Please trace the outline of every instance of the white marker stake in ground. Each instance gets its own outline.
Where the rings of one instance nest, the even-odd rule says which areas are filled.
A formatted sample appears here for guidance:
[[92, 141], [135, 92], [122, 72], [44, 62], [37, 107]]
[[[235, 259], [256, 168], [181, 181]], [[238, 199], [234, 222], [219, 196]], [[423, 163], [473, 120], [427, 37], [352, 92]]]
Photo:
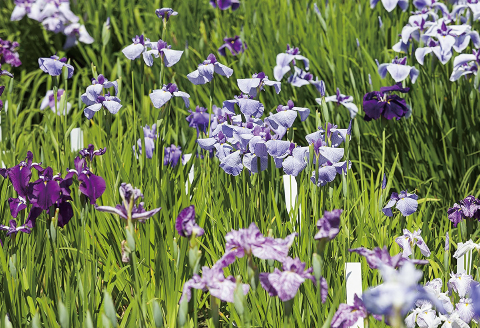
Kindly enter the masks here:
[[[361, 297], [362, 293], [362, 279], [361, 262], [349, 262], [345, 263], [346, 279], [346, 296], [347, 300], [346, 301], [348, 305], [354, 305], [354, 295]], [[364, 321], [361, 317], [352, 327], [364, 328]]]
[[[186, 194], [188, 194], [188, 186], [192, 184], [194, 179], [194, 166], [192, 163], [192, 166], [189, 172], [188, 177], [188, 182], [187, 180], [185, 184], [186, 190]], [[184, 154], [183, 161], [182, 159], [182, 164], [185, 165], [189, 162], [192, 156], [192, 154]]]
[[472, 251], [469, 251], [457, 259], [457, 273], [462, 273], [471, 274], [472, 256]]
[[[296, 179], [294, 176], [288, 175], [283, 175], [283, 179], [285, 192], [285, 199], [286, 207], [290, 216], [292, 216], [295, 209], [295, 207], [297, 199], [297, 184]], [[299, 215], [300, 209], [299, 207], [296, 218], [298, 224], [300, 224], [300, 217]], [[293, 226], [293, 221], [292, 224]]]
[[83, 141], [83, 131], [80, 129], [82, 128], [75, 128], [74, 130], [73, 128], [70, 134], [71, 142], [71, 152], [77, 152], [82, 149], [84, 148]]

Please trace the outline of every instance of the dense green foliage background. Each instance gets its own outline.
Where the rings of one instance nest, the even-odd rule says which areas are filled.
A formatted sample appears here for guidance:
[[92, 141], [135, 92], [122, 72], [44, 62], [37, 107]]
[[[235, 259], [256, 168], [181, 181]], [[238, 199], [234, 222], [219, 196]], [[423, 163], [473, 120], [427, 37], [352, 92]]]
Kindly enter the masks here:
[[[162, 206], [162, 210], [145, 224], [136, 226], [136, 262], [134, 266], [121, 262], [121, 241], [125, 239], [124, 221], [81, 203], [78, 193], [74, 193], [75, 216], [65, 228], [52, 231], [48, 216], [40, 217], [31, 235], [20, 234], [15, 241], [7, 240], [0, 252], [0, 327], [7, 312], [13, 326], [58, 327], [67, 320], [71, 327], [88, 326], [108, 327], [115, 317], [121, 327], [154, 326], [160, 310], [164, 326], [176, 327], [178, 304], [184, 282], [192, 276], [187, 257], [188, 241], [180, 238], [173, 228], [179, 210], [194, 203], [199, 224], [207, 232], [201, 239], [202, 265], [210, 266], [223, 254], [225, 233], [255, 222], [264, 234], [283, 237], [295, 230], [300, 233], [290, 252], [311, 266], [314, 250], [315, 223], [325, 210], [344, 208], [341, 233], [327, 248], [323, 273], [329, 284], [329, 297], [325, 304], [319, 304], [315, 289], [310, 282], [305, 283], [295, 299], [291, 324], [301, 327], [320, 326], [327, 323], [340, 303], [345, 301], [344, 262], [361, 260], [348, 248], [386, 246], [395, 254], [401, 251], [394, 240], [404, 228], [420, 230], [432, 253], [424, 270], [426, 280], [438, 277], [448, 280], [449, 272], [455, 270], [455, 260], [444, 262], [444, 235], [449, 230], [454, 251], [456, 243], [477, 235], [475, 222], [469, 222], [462, 236], [447, 219], [446, 208], [469, 194], [479, 197], [480, 147], [479, 95], [472, 80], [449, 81], [453, 63], [443, 66], [429, 57], [423, 67], [409, 54], [409, 62], [422, 72], [406, 98], [414, 113], [408, 120], [363, 122], [361, 109], [354, 122], [353, 137], [348, 146], [352, 168], [346, 177], [320, 189], [309, 182], [310, 168], [298, 176], [300, 222], [291, 221], [285, 206], [282, 173], [273, 166], [258, 175], [251, 176], [245, 171], [236, 178], [226, 175], [219, 167], [216, 159], [197, 159], [173, 169], [162, 165], [162, 145], [177, 144], [188, 154], [196, 151], [196, 133], [184, 120], [188, 113], [180, 99], [160, 110], [154, 108], [148, 96], [150, 90], [160, 88], [160, 60], [148, 69], [140, 59], [131, 62], [120, 52], [137, 33], [156, 41], [162, 35], [162, 22], [154, 15], [157, 8], [172, 7], [180, 13], [168, 22], [165, 40], [176, 50], [186, 50], [180, 62], [165, 71], [165, 82], [176, 82], [181, 90], [190, 93], [192, 106], [210, 107], [210, 85], [194, 86], [185, 78], [210, 52], [216, 54], [225, 36], [240, 35], [249, 47], [242, 56], [221, 58], [221, 62], [234, 69], [233, 77], [216, 79], [212, 102], [218, 105], [240, 93], [235, 80], [263, 71], [272, 78], [277, 53], [284, 52], [288, 43], [299, 48], [311, 63], [311, 73], [325, 81], [328, 95], [334, 94], [337, 87], [345, 94], [352, 95], [360, 109], [364, 93], [393, 83], [392, 79], [381, 80], [377, 73], [375, 61], [388, 62], [396, 55], [391, 49], [410, 14], [397, 9], [389, 15], [381, 5], [371, 10], [367, 1], [317, 0], [321, 15], [315, 14], [312, 0], [243, 0], [236, 12], [214, 10], [206, 0], [159, 1], [95, 0], [71, 1], [72, 10], [79, 15], [96, 42], [91, 45], [80, 44], [65, 53], [61, 51], [65, 37], [44, 31], [38, 22], [26, 19], [16, 23], [9, 20], [14, 5], [12, 0], [5, 0], [0, 9], [0, 37], [20, 42], [21, 67], [12, 70], [15, 79], [1, 78], [1, 84], [9, 83], [3, 97], [9, 103], [1, 114], [0, 160], [8, 167], [15, 166], [31, 149], [35, 161], [41, 161], [59, 173], [72, 166], [76, 153], [71, 153], [69, 135], [72, 128], [82, 127], [86, 142], [109, 149], [104, 156], [96, 158], [94, 172], [106, 179], [107, 189], [99, 203], [107, 205], [118, 204], [120, 182], [128, 182], [142, 190], [147, 208]], [[268, 112], [291, 99], [298, 105], [312, 109], [308, 121], [295, 125], [294, 141], [306, 145], [304, 136], [328, 120], [345, 129], [350, 119], [347, 109], [331, 105], [325, 114], [314, 99], [320, 96], [312, 85], [296, 89], [283, 82], [280, 95], [268, 89], [259, 97]], [[249, 325], [260, 327], [277, 327], [283, 323], [283, 305], [260, 288], [247, 294], [247, 310], [240, 316], [232, 304], [221, 303], [220, 323], [225, 326]], [[38, 68], [37, 58], [51, 56], [54, 52], [67, 56], [75, 67], [75, 76], [67, 81], [61, 79], [60, 87], [67, 89], [73, 111], [65, 118], [59, 118], [49, 110], [39, 111], [39, 105], [46, 91], [52, 89], [53, 79]], [[83, 105], [79, 98], [93, 77], [92, 66], [110, 80], [118, 79], [123, 107], [116, 116], [98, 114], [89, 122], [83, 115]], [[380, 211], [391, 192], [405, 189], [416, 192], [421, 200], [419, 209], [413, 216], [388, 218]], [[164, 127], [164, 141], [159, 143], [153, 159], [135, 158], [131, 146], [143, 135], [142, 126], [155, 123]], [[198, 311], [198, 325], [212, 327], [210, 295], [198, 291], [195, 304], [191, 304], [189, 326], [194, 326], [194, 311]], [[11, 219], [7, 199], [15, 194], [8, 180], [0, 180], [0, 214], [4, 225]], [[379, 276], [362, 260], [364, 288], [380, 283]], [[225, 271], [247, 281], [247, 262], [241, 259]], [[111, 38], [105, 45], [102, 41], [102, 27], [107, 17], [111, 17]], [[195, 166], [195, 180], [186, 195], [185, 184], [192, 162]], [[383, 192], [380, 186], [384, 171], [388, 177], [388, 186]], [[270, 263], [258, 261], [260, 271], [271, 271]], [[104, 295], [105, 290], [112, 296], [113, 304]], [[383, 19], [383, 27], [379, 28], [378, 15]], [[174, 243], [178, 243], [178, 258], [176, 254]], [[373, 87], [367, 82], [370, 73]]]

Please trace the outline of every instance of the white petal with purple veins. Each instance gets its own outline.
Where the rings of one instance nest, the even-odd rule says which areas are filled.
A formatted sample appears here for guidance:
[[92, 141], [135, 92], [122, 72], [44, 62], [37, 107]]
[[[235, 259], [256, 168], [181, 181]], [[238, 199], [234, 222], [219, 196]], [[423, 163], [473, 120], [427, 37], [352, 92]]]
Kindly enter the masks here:
[[225, 76], [228, 78], [233, 74], [233, 69], [230, 68], [224, 65], [217, 62], [217, 63], [214, 64], [214, 68], [215, 72], [216, 73], [220, 75]]
[[164, 105], [172, 98], [172, 94], [169, 92], [159, 89], [155, 90], [149, 95], [153, 104], [155, 108], [160, 108]]
[[166, 67], [170, 67], [178, 63], [182, 56], [183, 52], [183, 51], [167, 49], [163, 49], [162, 51], [164, 55], [164, 60]]
[[142, 54], [144, 50], [144, 46], [141, 44], [131, 44], [122, 50], [122, 52], [127, 58], [131, 60], [135, 60], [137, 58]]

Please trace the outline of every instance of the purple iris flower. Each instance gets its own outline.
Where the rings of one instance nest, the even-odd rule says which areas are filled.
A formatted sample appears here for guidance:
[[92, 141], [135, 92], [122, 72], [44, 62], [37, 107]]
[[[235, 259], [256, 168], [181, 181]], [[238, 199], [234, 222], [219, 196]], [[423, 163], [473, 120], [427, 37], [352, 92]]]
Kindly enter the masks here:
[[202, 107], [196, 106], [195, 111], [189, 110], [188, 111], [190, 114], [186, 119], [189, 124], [189, 127], [195, 128], [197, 131], [197, 136], [198, 136], [200, 132], [207, 133], [207, 128], [209, 127], [210, 121], [210, 116], [207, 112], [207, 109]]
[[387, 71], [391, 75], [395, 82], [401, 82], [410, 76], [412, 83], [416, 83], [415, 82], [420, 72], [414, 67], [406, 65], [407, 57], [401, 58], [395, 57], [391, 63], [387, 63], [379, 64], [377, 60], [378, 72], [382, 79], [386, 78]]
[[166, 22], [169, 20], [170, 16], [174, 16], [178, 15], [178, 12], [175, 11], [171, 8], [159, 8], [161, 9], [156, 9], [155, 14], [156, 12], [157, 17], [162, 19], [165, 23]]
[[180, 146], [175, 146], [173, 143], [170, 147], [166, 147], [164, 153], [164, 166], [169, 165], [173, 167], [175, 167], [179, 162], [181, 158], [183, 162], [183, 157], [182, 153], [181, 148]]
[[391, 94], [391, 92], [396, 92], [407, 93], [410, 88], [402, 88], [401, 82], [391, 87], [382, 87], [379, 92], [375, 91], [365, 94], [363, 101], [363, 106], [365, 113], [364, 119], [367, 121], [374, 119], [378, 119], [382, 116], [386, 119], [390, 120], [394, 118], [400, 119], [400, 118], [408, 116], [411, 112], [409, 107], [406, 103], [405, 99], [401, 98], [397, 95]]
[[190, 95], [183, 91], [179, 91], [177, 85], [173, 83], [169, 83], [168, 85], [164, 85], [162, 89], [153, 90], [153, 91], [150, 95], [151, 100], [155, 108], [160, 108], [168, 102], [173, 96], [177, 97], [181, 97], [184, 101], [186, 107], [189, 108], [190, 103], [189, 99]]
[[[97, 94], [101, 94], [102, 89], [108, 89], [112, 87], [114, 87], [115, 93], [116, 96], [118, 93], [118, 82], [116, 81], [110, 81], [106, 78], [105, 78], [103, 74], [99, 74], [101, 75], [98, 75], [97, 79], [93, 78], [91, 79], [92, 85], [95, 85], [94, 91], [95, 90]], [[102, 88], [99, 87], [101, 86]]]
[[288, 141], [280, 140], [268, 140], [266, 144], [268, 154], [274, 158], [275, 164], [277, 168], [283, 168], [286, 175], [296, 176], [306, 168], [307, 164], [307, 159], [309, 155], [309, 147], [300, 147], [295, 144]]
[[47, 91], [46, 95], [42, 101], [41, 105], [40, 106], [40, 110], [45, 110], [48, 106], [55, 114], [56, 112], [58, 116], [65, 115], [69, 113], [71, 109], [71, 104], [67, 101], [66, 107], [63, 111], [63, 114], [62, 111], [60, 99], [65, 92], [64, 89], [58, 89], [57, 94], [57, 103], [58, 109], [56, 109], [55, 104], [55, 102], [54, 91], [52, 90]]
[[33, 200], [32, 202], [35, 206], [39, 207], [43, 210], [48, 210], [50, 206], [54, 205], [60, 197], [60, 187], [53, 177], [53, 171], [51, 167], [47, 167], [39, 176], [39, 179], [33, 183], [33, 187], [32, 196]]
[[298, 48], [291, 47], [287, 43], [287, 52], [278, 54], [276, 58], [276, 65], [274, 68], [274, 77], [277, 81], [281, 81], [284, 75], [291, 70], [291, 63], [294, 67], [296, 64], [296, 60], [301, 60], [304, 64], [305, 70], [309, 70], [309, 60], [305, 57], [301, 55]]
[[472, 285], [473, 280], [474, 281], [472, 276], [465, 273], [456, 273], [458, 274], [451, 273], [450, 275], [451, 277], [448, 282], [447, 286], [448, 286], [449, 291], [453, 291], [458, 294], [459, 298], [463, 298], [470, 293]]
[[440, 312], [444, 312], [443, 306], [437, 298], [426, 290], [423, 286], [417, 285], [422, 276], [422, 272], [416, 269], [412, 263], [406, 262], [398, 271], [388, 266], [381, 266], [380, 269], [383, 279], [383, 284], [379, 285], [364, 292], [363, 296], [363, 300], [368, 313], [379, 315], [385, 315], [389, 322], [397, 322], [403, 318], [415, 305], [416, 301], [423, 300], [431, 302]]
[[137, 221], [143, 224], [148, 219], [160, 211], [161, 208], [158, 208], [148, 211], [145, 210], [143, 201], [137, 204], [137, 201], [144, 198], [144, 197], [140, 190], [134, 187], [130, 184], [122, 183], [119, 189], [119, 192], [122, 199], [122, 204], [116, 205], [115, 207], [105, 206], [99, 206], [95, 205], [96, 210], [103, 212], [106, 212], [119, 215], [122, 219], [128, 220], [129, 218], [133, 221]]
[[412, 214], [417, 210], [418, 204], [418, 196], [414, 194], [410, 194], [406, 190], [399, 193], [393, 192], [388, 203], [386, 205], [382, 210], [385, 215], [391, 217], [393, 216], [392, 207], [394, 206], [400, 211], [403, 216], [408, 216]]
[[377, 269], [383, 265], [388, 266], [392, 268], [398, 268], [403, 265], [407, 262], [411, 262], [418, 265], [424, 265], [430, 263], [426, 260], [420, 260], [403, 257], [402, 252], [394, 256], [391, 256], [386, 246], [382, 248], [376, 247], [372, 250], [362, 247], [348, 250], [351, 252], [354, 252], [360, 255], [365, 257], [367, 263], [371, 269]]
[[216, 58], [213, 54], [209, 54], [206, 60], [198, 66], [198, 69], [188, 74], [187, 77], [193, 84], [198, 85], [205, 84], [211, 81], [213, 78], [214, 73], [224, 76], [228, 78], [233, 74], [233, 69], [230, 68], [218, 62], [217, 62]]
[[474, 310], [474, 306], [472, 303], [472, 299], [470, 298], [462, 298], [456, 304], [456, 309], [455, 309], [459, 316], [461, 320], [462, 320], [469, 325], [475, 315]]
[[85, 27], [85, 26], [78, 23], [72, 23], [65, 27], [64, 31], [63, 31], [67, 38], [63, 47], [63, 49], [68, 49], [78, 44], [78, 40], [79, 41], [86, 44], [92, 44], [94, 41], [93, 37], [90, 36]]
[[6, 76], [11, 77], [9, 78], [13, 78], [13, 74], [12, 74], [6, 70], [2, 70], [1, 67], [2, 66], [0, 63], [0, 77], [5, 75]]
[[101, 197], [106, 189], [106, 184], [105, 180], [101, 177], [93, 174], [87, 166], [86, 163], [85, 158], [76, 157], [74, 162], [75, 164], [75, 169], [69, 169], [67, 174], [65, 180], [72, 178], [73, 176], [77, 176], [78, 181], [80, 181], [79, 189], [82, 194], [89, 198], [90, 204], [96, 204], [96, 200]]
[[92, 119], [96, 112], [103, 108], [107, 109], [111, 114], [117, 114], [122, 106], [121, 101], [117, 96], [111, 96], [108, 91], [104, 96], [97, 92], [97, 85], [92, 85], [87, 88], [86, 93], [82, 94], [81, 97], [82, 102], [87, 106], [84, 110], [84, 114], [88, 119]]
[[[408, 0], [381, 0], [382, 4], [387, 11], [390, 12], [394, 10], [397, 5], [404, 11], [406, 11], [409, 5]], [[370, 7], [373, 9], [377, 4], [380, 0], [370, 0]]]
[[472, 299], [473, 310], [475, 314], [475, 316], [480, 317], [480, 286], [478, 283], [474, 282], [471, 287], [470, 292], [470, 296]]
[[6, 226], [0, 225], [0, 230], [3, 230], [7, 232], [6, 235], [7, 236], [14, 238], [18, 232], [21, 232], [29, 234], [31, 233], [31, 229], [33, 228], [32, 223], [33, 222], [29, 221], [24, 225], [20, 226], [17, 227], [17, 223], [16, 220], [10, 220], [8, 226]]
[[70, 8], [70, 2], [67, 0], [48, 0], [44, 1], [36, 1], [41, 5], [43, 5], [43, 8], [37, 8], [42, 10], [38, 17], [38, 20], [41, 21], [44, 28], [55, 33], [64, 32], [65, 28], [70, 24], [78, 23], [79, 17], [72, 12]]
[[265, 119], [266, 123], [268, 121], [271, 126], [276, 129], [280, 126], [286, 129], [291, 128], [296, 118], [298, 113], [300, 116], [301, 121], [305, 121], [308, 117], [310, 113], [310, 109], [307, 108], [295, 107], [293, 101], [289, 100], [286, 106], [280, 105], [277, 106], [277, 113], [271, 115]]
[[450, 60], [453, 55], [451, 48], [442, 48], [439, 42], [431, 38], [425, 43], [427, 47], [417, 48], [415, 52], [415, 56], [418, 62], [422, 65], [424, 64], [424, 59], [427, 54], [434, 53], [441, 63], [444, 65]]
[[387, 180], [386, 173], [384, 173], [384, 176], [382, 182], [382, 187], [381, 185], [382, 190], [386, 189], [387, 184]]
[[30, 18], [39, 21], [41, 21], [40, 17], [41, 13], [40, 5], [40, 1], [34, 0], [14, 0], [15, 7], [11, 15], [10, 21], [17, 21], [22, 19], [26, 14]]
[[[353, 327], [358, 320], [362, 318], [367, 318], [369, 314], [361, 298], [354, 294], [354, 305], [348, 305], [344, 303], [339, 305], [338, 309], [334, 315], [331, 322], [331, 328], [344, 328]], [[381, 317], [374, 315], [375, 319], [381, 320]]]
[[459, 202], [460, 204], [455, 203], [452, 208], [449, 208], [447, 212], [449, 220], [453, 222], [455, 227], [456, 227], [459, 222], [466, 218], [475, 218], [480, 220], [480, 200], [473, 196], [469, 196]]
[[258, 228], [255, 223], [251, 223], [247, 229], [232, 230], [225, 236], [226, 242], [225, 253], [229, 255], [225, 262], [233, 263], [235, 257], [242, 258], [246, 255], [249, 257], [254, 256], [263, 259], [270, 259], [282, 262], [287, 258], [289, 250], [297, 233], [293, 233], [289, 235], [284, 239], [279, 238], [265, 237]]
[[[234, 301], [234, 293], [236, 286], [236, 281], [233, 276], [225, 277], [224, 274], [223, 269], [225, 265], [221, 259], [210, 268], [204, 266], [202, 269], [202, 278], [198, 274], [194, 274], [193, 277], [184, 284], [183, 291], [180, 301], [181, 302], [185, 299], [190, 302], [191, 296], [191, 289], [199, 289], [205, 291], [203, 292], [209, 291], [211, 295], [223, 301], [233, 303]], [[246, 284], [242, 284], [242, 287], [244, 295], [248, 293], [250, 285]]]
[[240, 1], [238, 0], [210, 0], [210, 4], [214, 7], [212, 8], [217, 8], [217, 7], [221, 10], [225, 10], [229, 8], [231, 8], [233, 12], [234, 11], [238, 9], [240, 5]]
[[[337, 106], [342, 105], [348, 109], [350, 113], [351, 118], [355, 117], [358, 111], [357, 105], [353, 104], [353, 98], [352, 96], [348, 96], [341, 94], [340, 90], [338, 87], [337, 90], [336, 95], [323, 98], [325, 102], [332, 102], [336, 103]], [[322, 104], [322, 98], [321, 98], [314, 99], [318, 102], [316, 103]]]
[[170, 45], [166, 42], [160, 39], [157, 43], [150, 43], [149, 45], [152, 49], [144, 53], [144, 60], [148, 67], [153, 65], [153, 59], [152, 54], [156, 58], [161, 57], [162, 61], [166, 67], [170, 67], [174, 65], [180, 61], [183, 51], [177, 50], [172, 50]]
[[[313, 272], [313, 268], [309, 268], [305, 270], [306, 264], [300, 261], [298, 257], [294, 259], [288, 257], [283, 260], [283, 272], [277, 268], [271, 273], [260, 273], [259, 279], [262, 286], [269, 294], [271, 296], [277, 296], [284, 302], [294, 298], [301, 284], [308, 279], [315, 283], [315, 278], [311, 273]], [[326, 280], [322, 276], [321, 281], [321, 288], [322, 302], [325, 302], [328, 292], [328, 288]]]
[[[156, 141], [158, 135], [156, 131], [156, 124], [153, 124], [151, 130], [148, 124], [143, 128], [146, 152], [146, 157], [149, 159], [153, 158], [153, 153], [155, 149], [155, 139]], [[137, 139], [137, 145], [139, 149], [140, 154], [142, 154], [142, 144], [141, 139]], [[133, 146], [133, 149], [135, 153], [135, 146]]]
[[90, 160], [91, 161], [93, 161], [94, 157], [97, 156], [101, 156], [105, 154], [107, 149], [106, 147], [104, 148], [100, 148], [97, 150], [95, 150], [95, 148], [93, 144], [89, 144], [87, 148], [80, 150], [79, 153], [82, 157], [82, 158], [86, 158]]
[[235, 104], [239, 105], [240, 112], [247, 117], [252, 117], [259, 118], [263, 115], [264, 109], [264, 105], [257, 100], [253, 100], [253, 96], [249, 96], [248, 94], [242, 94], [239, 96], [235, 96], [235, 99], [231, 100], [227, 100], [223, 102], [223, 107], [231, 114], [235, 115]]
[[15, 41], [3, 40], [0, 37], [0, 65], [3, 64], [9, 64], [13, 67], [17, 67], [21, 65], [22, 64], [19, 58], [19, 53], [18, 55], [17, 48], [19, 47], [19, 43]]
[[226, 55], [226, 50], [228, 49], [233, 56], [235, 56], [239, 54], [244, 52], [247, 47], [247, 44], [241, 40], [240, 36], [236, 36], [232, 38], [225, 37], [227, 38], [224, 38], [224, 43], [223, 45], [219, 47], [218, 51], [220, 55], [225, 57]]
[[294, 67], [294, 71], [292, 75], [287, 79], [288, 83], [289, 83], [295, 87], [301, 87], [309, 84], [314, 85], [316, 89], [320, 92], [322, 98], [323, 97], [325, 96], [325, 85], [323, 81], [319, 81], [317, 76], [315, 80], [314, 80], [312, 74], [305, 71], [297, 67]]
[[342, 209], [336, 209], [332, 211], [324, 211], [324, 216], [317, 221], [317, 227], [319, 230], [314, 238], [317, 240], [332, 240], [338, 235], [339, 231], [340, 221], [340, 217], [343, 211]]
[[49, 58], [39, 58], [38, 61], [40, 69], [52, 76], [57, 76], [61, 74], [63, 67], [66, 67], [68, 71], [68, 78], [72, 78], [74, 71], [74, 67], [67, 63], [67, 58], [61, 58], [55, 55], [54, 55]]
[[185, 237], [189, 237], [193, 235], [196, 236], [202, 236], [204, 233], [204, 229], [197, 225], [195, 221], [195, 209], [194, 204], [190, 206], [185, 208], [178, 214], [176, 221], [175, 227], [180, 236]]
[[426, 33], [425, 31], [425, 36], [429, 37], [434, 38], [439, 42], [439, 46], [444, 50], [451, 50], [452, 48], [457, 52], [461, 53], [468, 45], [471, 40], [476, 48], [480, 47], [480, 38], [478, 32], [474, 31], [471, 31], [471, 26], [467, 24], [461, 25], [447, 25], [444, 19], [440, 19], [442, 20], [437, 21], [437, 24], [430, 27]]
[[153, 57], [157, 58], [161, 55], [164, 62], [167, 67], [172, 66], [179, 61], [183, 52], [179, 51], [171, 50], [167, 43], [161, 40], [156, 43], [152, 43], [147, 37], [146, 39], [143, 35], [137, 36], [132, 39], [133, 43], [122, 50], [122, 52], [128, 60], [134, 60], [138, 58], [142, 55], [144, 61], [147, 66], [151, 67], [153, 64]]
[[428, 247], [421, 236], [421, 231], [420, 229], [412, 233], [407, 229], [403, 229], [403, 236], [398, 237], [394, 240], [403, 250], [403, 257], [409, 257], [413, 252], [412, 248], [416, 245], [420, 248], [421, 252], [424, 256], [429, 257], [431, 253]]
[[466, 75], [471, 74], [477, 75], [480, 62], [480, 50], [473, 49], [471, 54], [462, 54], [458, 56], [454, 59], [454, 65], [452, 74], [449, 81], [455, 81]]
[[255, 97], [257, 96], [258, 92], [264, 90], [264, 86], [273, 86], [277, 94], [281, 92], [281, 83], [274, 81], [270, 81], [263, 71], [257, 74], [253, 74], [252, 78], [248, 79], [237, 79], [238, 86], [243, 93]]

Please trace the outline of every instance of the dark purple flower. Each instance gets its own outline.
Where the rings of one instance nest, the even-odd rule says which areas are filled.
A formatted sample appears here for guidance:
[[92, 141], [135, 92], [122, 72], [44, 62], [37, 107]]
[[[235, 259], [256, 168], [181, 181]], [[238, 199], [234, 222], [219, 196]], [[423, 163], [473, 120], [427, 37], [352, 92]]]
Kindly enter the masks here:
[[354, 252], [360, 254], [358, 255], [364, 256], [368, 264], [371, 269], [377, 269], [383, 265], [385, 265], [393, 268], [397, 268], [403, 265], [404, 263], [409, 262], [420, 265], [424, 265], [430, 263], [426, 260], [412, 260], [408, 258], [403, 257], [401, 253], [398, 254], [392, 257], [389, 252], [386, 246], [382, 248], [376, 247], [372, 250], [362, 247], [348, 250], [351, 252]]
[[100, 156], [106, 153], [107, 148], [100, 148], [97, 150], [95, 150], [95, 148], [93, 144], [89, 144], [88, 147], [79, 151], [80, 156], [82, 156], [82, 158], [88, 158], [92, 162], [95, 156]]
[[0, 225], [0, 230], [4, 230], [7, 231], [6, 235], [11, 237], [14, 238], [17, 233], [20, 232], [30, 234], [33, 227], [31, 223], [32, 222], [28, 222], [24, 225], [17, 227], [17, 222], [14, 220], [10, 220], [9, 225], [10, 226], [4, 226]]
[[191, 114], [186, 118], [186, 119], [189, 124], [189, 127], [195, 128], [197, 130], [197, 134], [198, 136], [200, 132], [206, 133], [210, 123], [210, 116], [207, 112], [207, 109], [202, 107], [197, 106], [194, 111], [190, 110], [187, 111]]
[[[309, 268], [305, 270], [306, 264], [301, 262], [299, 258], [293, 259], [288, 257], [283, 260], [283, 272], [276, 268], [273, 273], [260, 273], [260, 282], [263, 288], [268, 292], [270, 296], [277, 296], [284, 302], [294, 298], [301, 284], [308, 279], [315, 283], [315, 277], [311, 274], [314, 268]], [[321, 281], [321, 286], [322, 302], [325, 302], [328, 292], [328, 287], [325, 279], [322, 276]]]
[[195, 221], [195, 209], [194, 204], [190, 206], [185, 208], [178, 214], [176, 221], [175, 227], [178, 233], [183, 237], [190, 237], [191, 235], [198, 236], [202, 236], [204, 233], [204, 229], [197, 225]]
[[165, 22], [167, 22], [169, 20], [170, 16], [174, 16], [178, 15], [178, 12], [175, 11], [171, 8], [160, 8], [162, 9], [157, 9], [155, 12], [158, 18], [160, 18]]
[[317, 240], [332, 240], [339, 234], [340, 217], [343, 211], [342, 209], [336, 209], [332, 211], [324, 211], [324, 216], [317, 221], [317, 227], [319, 230], [314, 238]]
[[[0, 86], [0, 96], [3, 94], [5, 87], [6, 86]], [[0, 98], [0, 112], [3, 108], [3, 102]]]
[[217, 7], [222, 10], [227, 10], [225, 9], [231, 8], [233, 12], [234, 11], [238, 9], [240, 5], [240, 1], [238, 0], [210, 0], [210, 4], [214, 7], [212, 8], [217, 8]]
[[22, 64], [19, 58], [19, 53], [18, 55], [17, 48], [19, 47], [19, 43], [15, 41], [3, 40], [0, 37], [0, 65], [3, 64], [9, 64], [13, 67], [17, 67], [21, 65]]
[[136, 221], [143, 223], [149, 218], [159, 212], [161, 208], [157, 208], [149, 211], [144, 210], [144, 203], [140, 202], [137, 206], [137, 200], [145, 198], [144, 197], [140, 190], [136, 188], [133, 188], [131, 184], [122, 183], [119, 189], [120, 195], [122, 199], [122, 204], [118, 205], [114, 207], [106, 206], [99, 206], [95, 205], [96, 210], [103, 212], [106, 212], [118, 215], [127, 221], [130, 215], [131, 220]]
[[106, 185], [105, 180], [101, 177], [93, 174], [89, 169], [85, 167], [83, 171], [78, 173], [78, 179], [81, 183], [80, 182], [79, 188], [80, 192], [89, 198], [90, 204], [96, 204], [96, 200], [102, 196], [106, 189]]
[[244, 52], [247, 47], [246, 43], [242, 41], [240, 37], [236, 36], [232, 38], [225, 37], [227, 38], [224, 38], [224, 43], [218, 50], [219, 54], [222, 56], [226, 56], [226, 49], [228, 49], [233, 56], [235, 56], [239, 54]]
[[169, 165], [173, 167], [175, 167], [178, 163], [181, 158], [183, 159], [182, 151], [180, 146], [175, 146], [173, 143], [170, 147], [166, 147], [164, 153], [164, 166]]
[[209, 54], [206, 60], [202, 63], [198, 65], [198, 69], [188, 74], [187, 77], [193, 84], [198, 85], [205, 84], [209, 82], [213, 79], [215, 73], [224, 76], [228, 78], [233, 74], [233, 69], [230, 68], [222, 64], [217, 61], [215, 55]]
[[38, 61], [40, 68], [46, 73], [52, 76], [57, 76], [61, 74], [63, 67], [66, 67], [68, 71], [68, 78], [72, 78], [74, 71], [74, 67], [67, 63], [67, 58], [61, 58], [55, 55], [54, 55], [49, 58], [39, 58]]
[[230, 253], [237, 257], [241, 258], [246, 255], [249, 257], [253, 255], [261, 259], [272, 259], [282, 262], [286, 259], [289, 250], [297, 233], [293, 233], [289, 235], [284, 239], [279, 238], [265, 237], [258, 228], [255, 223], [251, 223], [247, 229], [232, 230], [225, 236], [226, 242], [225, 253]]
[[189, 99], [190, 95], [185, 92], [179, 91], [177, 85], [173, 83], [167, 84], [169, 85], [164, 85], [162, 89], [153, 90], [151, 94], [149, 95], [153, 104], [155, 108], [160, 108], [168, 102], [173, 96], [177, 97], [181, 97], [184, 101], [186, 107], [189, 108], [190, 103]]
[[392, 207], [394, 206], [400, 211], [403, 216], [408, 216], [412, 214], [417, 210], [418, 204], [418, 196], [414, 194], [410, 194], [406, 190], [399, 193], [393, 192], [388, 203], [386, 205], [382, 210], [385, 215], [391, 217], [393, 216]]
[[459, 222], [466, 218], [475, 218], [480, 220], [480, 201], [473, 196], [469, 196], [459, 202], [460, 204], [455, 203], [453, 207], [448, 209], [448, 215], [449, 219], [453, 222], [455, 227], [456, 227]]
[[397, 95], [389, 94], [395, 91], [405, 93], [409, 92], [409, 88], [402, 88], [401, 83], [395, 85], [390, 87], [381, 87], [380, 92], [376, 91], [370, 92], [364, 95], [363, 105], [365, 113], [365, 120], [368, 121], [379, 118], [382, 116], [389, 120], [396, 118], [397, 120], [410, 114], [410, 109], [406, 103], [405, 99], [401, 98]]
[[43, 210], [47, 210], [59, 200], [60, 196], [60, 187], [53, 177], [53, 171], [51, 167], [47, 167], [42, 173], [39, 177], [39, 179], [33, 183], [33, 189], [31, 198], [31, 202], [37, 207], [41, 208]]

